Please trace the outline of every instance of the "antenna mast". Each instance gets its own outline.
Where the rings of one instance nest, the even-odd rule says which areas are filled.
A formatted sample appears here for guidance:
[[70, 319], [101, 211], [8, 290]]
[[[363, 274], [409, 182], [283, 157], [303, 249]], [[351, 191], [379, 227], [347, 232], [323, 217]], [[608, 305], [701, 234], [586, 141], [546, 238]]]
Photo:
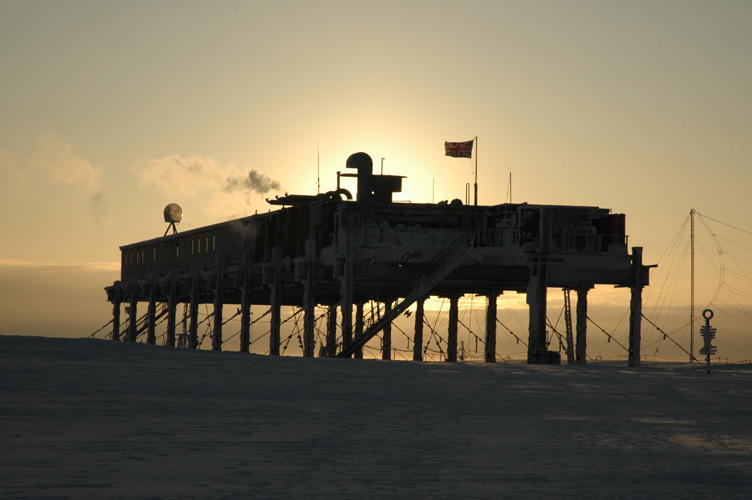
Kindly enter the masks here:
[[317, 194], [320, 194], [320, 158], [319, 145], [317, 142]]
[[690, 272], [691, 276], [690, 291], [691, 295], [690, 310], [690, 353], [689, 362], [692, 363], [694, 356], [694, 322], [695, 316], [694, 312], [695, 302], [695, 244], [694, 223], [695, 209], [690, 209], [690, 232], [691, 268]]

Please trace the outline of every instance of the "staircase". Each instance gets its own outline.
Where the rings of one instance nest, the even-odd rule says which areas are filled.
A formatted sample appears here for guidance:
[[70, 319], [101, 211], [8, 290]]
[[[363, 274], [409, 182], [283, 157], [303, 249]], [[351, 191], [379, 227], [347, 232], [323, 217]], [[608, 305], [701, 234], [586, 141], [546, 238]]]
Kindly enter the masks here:
[[472, 243], [475, 237], [475, 231], [464, 234], [443, 250], [415, 276], [403, 284], [397, 296], [404, 297], [394, 305], [391, 311], [381, 316], [352, 341], [348, 346], [344, 346], [342, 351], [336, 355], [341, 358], [349, 357], [360, 349], [389, 323], [393, 321], [417, 300], [427, 295], [430, 290], [461, 265], [473, 250]]

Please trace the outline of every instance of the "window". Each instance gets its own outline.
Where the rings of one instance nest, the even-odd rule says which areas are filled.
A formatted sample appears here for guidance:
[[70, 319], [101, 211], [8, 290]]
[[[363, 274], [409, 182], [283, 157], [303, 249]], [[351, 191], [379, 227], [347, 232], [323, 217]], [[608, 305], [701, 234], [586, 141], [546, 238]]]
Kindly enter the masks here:
[[180, 248], [178, 244], [176, 244], [175, 251], [176, 249], [175, 256], [177, 258], [179, 258], [179, 252]]
[[209, 251], [209, 238], [207, 235], [205, 243], [205, 247], [207, 254]]
[[153, 250], [153, 262], [156, 262], [157, 258], [157, 251], [155, 247]]
[[212, 237], [212, 251], [216, 251], [216, 237], [214, 234]]
[[191, 243], [191, 255], [194, 255], [195, 251], [194, 253], [194, 248], [195, 240], [192, 240]]
[[201, 241], [200, 237], [197, 241], [197, 253], [200, 254], [201, 252]]

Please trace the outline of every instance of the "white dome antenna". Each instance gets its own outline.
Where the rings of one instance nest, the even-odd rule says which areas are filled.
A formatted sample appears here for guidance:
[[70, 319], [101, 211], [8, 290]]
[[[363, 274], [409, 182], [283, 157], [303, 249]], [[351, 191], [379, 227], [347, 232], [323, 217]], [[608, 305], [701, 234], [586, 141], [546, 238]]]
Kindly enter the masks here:
[[165, 207], [164, 212], [164, 219], [168, 226], [163, 236], [166, 236], [171, 227], [173, 231], [172, 235], [177, 233], [176, 224], [178, 224], [182, 221], [182, 217], [183, 213], [182, 208], [178, 204], [174, 203], [170, 203]]

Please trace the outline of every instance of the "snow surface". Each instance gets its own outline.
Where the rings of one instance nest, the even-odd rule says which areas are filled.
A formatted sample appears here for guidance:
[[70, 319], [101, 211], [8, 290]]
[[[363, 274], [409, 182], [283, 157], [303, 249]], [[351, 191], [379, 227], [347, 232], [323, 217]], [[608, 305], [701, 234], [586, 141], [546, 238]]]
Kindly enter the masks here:
[[698, 364], [652, 364], [631, 370], [623, 362], [581, 366], [529, 366], [524, 364], [432, 363], [280, 357], [200, 351], [101, 340], [0, 336], [0, 498], [620, 498], [752, 498], [752, 365], [715, 365], [710, 375]]

